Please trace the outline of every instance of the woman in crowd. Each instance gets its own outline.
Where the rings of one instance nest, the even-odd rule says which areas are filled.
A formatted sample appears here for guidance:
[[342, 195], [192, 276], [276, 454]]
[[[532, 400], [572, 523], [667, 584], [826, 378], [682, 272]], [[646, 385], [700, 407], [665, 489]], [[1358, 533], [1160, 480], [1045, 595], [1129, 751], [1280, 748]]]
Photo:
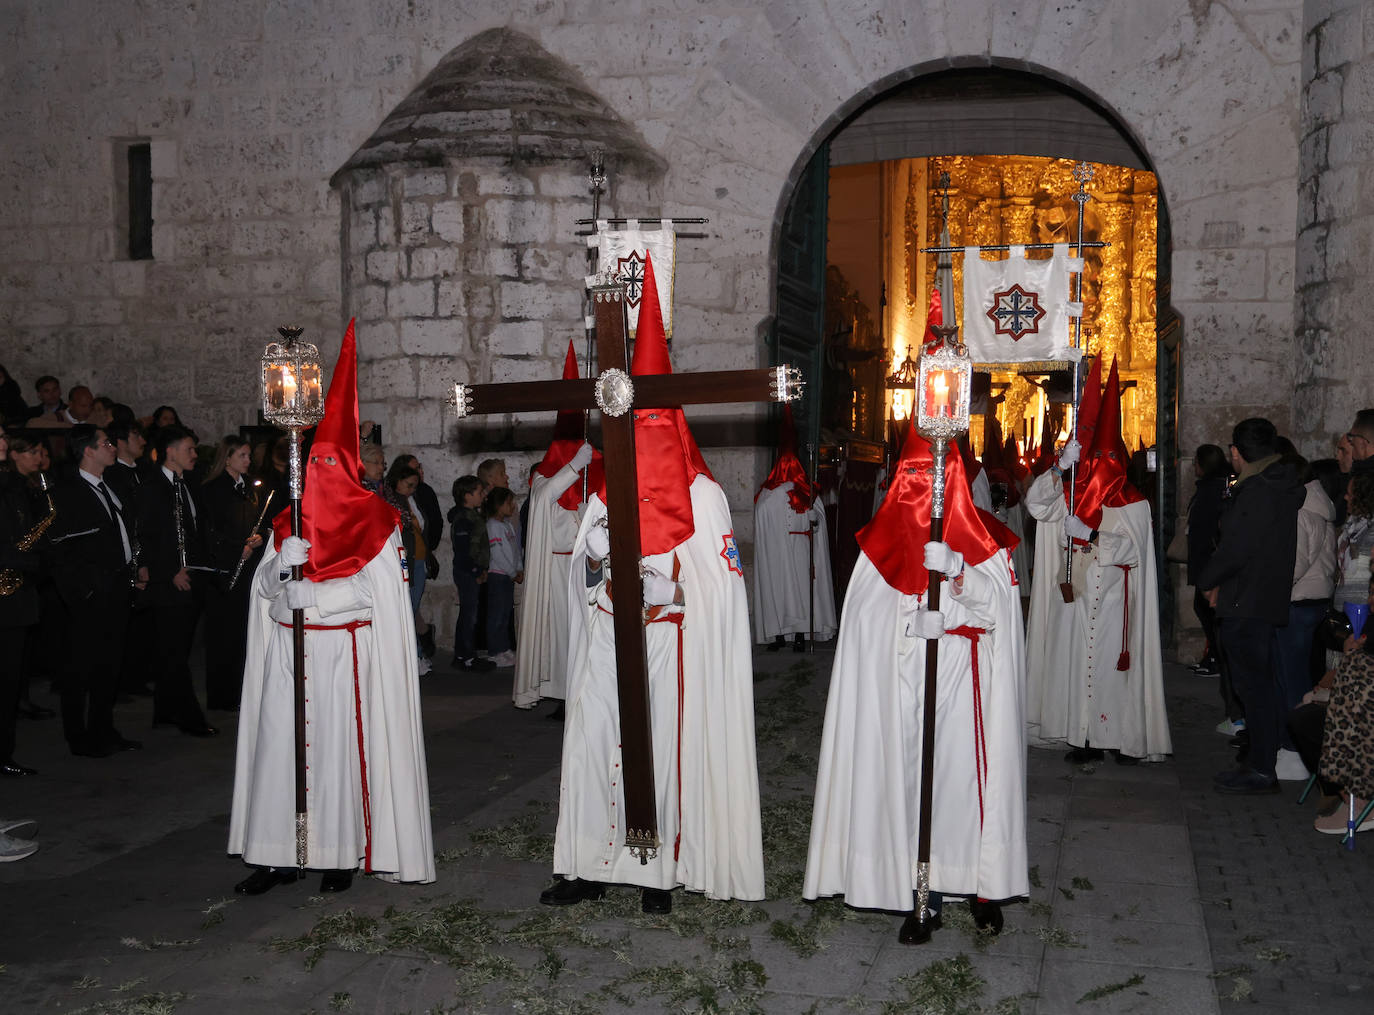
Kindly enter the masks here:
[[[249, 478], [252, 450], [247, 440], [236, 435], [225, 435], [217, 447], [213, 463], [203, 482], [200, 501], [205, 514], [204, 535], [211, 566], [222, 572], [207, 584], [205, 595], [205, 619], [206, 699], [208, 708], [223, 711], [238, 711], [245, 655], [251, 580], [262, 553], [264, 538], [255, 527], [267, 496], [265, 484]], [[239, 580], [230, 589], [230, 581], [237, 571]]]
[[523, 581], [522, 553], [513, 520], [518, 510], [518, 502], [513, 492], [506, 487], [495, 487], [487, 494], [483, 506], [490, 557], [487, 584], [487, 612], [486, 625], [487, 649], [490, 657], [497, 667], [514, 666], [515, 654], [511, 641], [510, 631], [515, 585]]
[[423, 523], [411, 507], [411, 498], [420, 481], [418, 470], [408, 463], [408, 456], [400, 456], [385, 474], [384, 498], [401, 513], [400, 530], [408, 562], [409, 590], [417, 638], [417, 650], [419, 671], [422, 676], [431, 670], [431, 663], [424, 655], [418, 642], [427, 632], [427, 627], [421, 619], [420, 606], [427, 578], [427, 548], [423, 535]]
[[1345, 501], [1347, 507], [1346, 518], [1337, 540], [1336, 554], [1337, 566], [1336, 585], [1332, 601], [1335, 608], [1340, 611], [1346, 603], [1358, 604], [1365, 602], [1370, 571], [1371, 552], [1374, 548], [1374, 472], [1352, 473], [1347, 486]]
[[[1364, 636], [1347, 642], [1348, 648], [1331, 677], [1328, 703], [1325, 714], [1319, 770], [1324, 790], [1339, 786], [1341, 795], [1337, 804], [1314, 821], [1316, 831], [1330, 834], [1341, 834], [1347, 831], [1347, 824], [1352, 815], [1358, 820], [1374, 793], [1374, 645]], [[1374, 830], [1374, 817], [1364, 817], [1355, 831]]]

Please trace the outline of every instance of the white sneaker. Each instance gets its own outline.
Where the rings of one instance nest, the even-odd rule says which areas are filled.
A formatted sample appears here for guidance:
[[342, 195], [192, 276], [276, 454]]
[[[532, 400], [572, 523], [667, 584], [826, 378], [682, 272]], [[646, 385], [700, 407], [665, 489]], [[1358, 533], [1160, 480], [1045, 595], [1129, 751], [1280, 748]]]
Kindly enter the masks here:
[[1228, 718], [1225, 718], [1215, 726], [1215, 732], [1228, 737], [1234, 736], [1246, 729], [1244, 720], [1233, 721]]
[[495, 656], [493, 660], [498, 668], [513, 667], [516, 661], [516, 656], [514, 650], [508, 650]]
[[0, 833], [0, 862], [9, 862], [24, 859], [38, 850], [39, 844], [35, 841], [15, 838]]
[[421, 676], [431, 673], [432, 665], [430, 660], [421, 656], [417, 661], [418, 673]]
[[1278, 779], [1282, 781], [1306, 781], [1311, 774], [1302, 761], [1297, 751], [1281, 748], [1277, 751], [1276, 762], [1276, 774]]

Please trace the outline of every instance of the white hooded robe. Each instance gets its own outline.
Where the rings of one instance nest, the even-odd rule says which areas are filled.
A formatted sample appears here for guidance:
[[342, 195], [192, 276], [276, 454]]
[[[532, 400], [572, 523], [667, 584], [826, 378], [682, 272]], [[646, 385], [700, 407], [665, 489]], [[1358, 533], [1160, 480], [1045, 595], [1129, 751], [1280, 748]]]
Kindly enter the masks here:
[[569, 618], [567, 577], [578, 528], [578, 513], [562, 507], [557, 500], [574, 482], [580, 482], [581, 473], [567, 464], [550, 478], [534, 472], [529, 498], [528, 529], [525, 534], [525, 575], [519, 621], [520, 643], [515, 665], [513, 699], [517, 708], [531, 708], [542, 698], [565, 699]]
[[[755, 642], [768, 643], [777, 637], [811, 632], [813, 595], [815, 641], [827, 641], [835, 635], [836, 621], [828, 535], [824, 512], [817, 503], [804, 513], [795, 512], [788, 496], [794, 485], [789, 480], [772, 489], [761, 489], [755, 502], [755, 538], [753, 580], [754, 597], [753, 625]], [[814, 587], [810, 575], [813, 539], [815, 575]]]

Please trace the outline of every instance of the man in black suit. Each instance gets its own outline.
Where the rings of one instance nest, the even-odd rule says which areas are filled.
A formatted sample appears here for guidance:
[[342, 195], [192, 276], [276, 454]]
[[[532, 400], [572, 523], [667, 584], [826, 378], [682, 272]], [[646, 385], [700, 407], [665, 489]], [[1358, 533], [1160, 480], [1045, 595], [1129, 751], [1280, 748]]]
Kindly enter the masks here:
[[59, 680], [64, 733], [73, 754], [101, 758], [120, 750], [138, 750], [142, 745], [119, 734], [112, 721], [117, 681], [117, 661], [121, 656], [132, 587], [133, 527], [117, 497], [103, 481], [103, 473], [114, 462], [115, 450], [104, 431], [85, 423], [70, 430], [67, 442], [79, 471], [57, 486], [53, 497], [58, 515], [50, 534], [54, 547], [54, 579], [67, 615], [66, 660]]
[[190, 736], [211, 737], [219, 731], [208, 724], [194, 691], [189, 656], [201, 610], [202, 584], [206, 576], [200, 512], [186, 481], [197, 460], [195, 435], [176, 423], [158, 429], [154, 442], [160, 467], [148, 473], [140, 487], [137, 529], [142, 563], [148, 570], [147, 597], [155, 629], [156, 670], [153, 725], [173, 724]]
[[[133, 527], [137, 520], [139, 495], [146, 473], [151, 470], [151, 463], [140, 462], [146, 443], [141, 427], [129, 412], [118, 414], [116, 419], [104, 429], [115, 448], [117, 460], [103, 473], [107, 485], [122, 503], [126, 520]], [[152, 612], [143, 596], [133, 597], [126, 632], [118, 686], [120, 692], [127, 695], [152, 696], [153, 690], [149, 683], [155, 671], [155, 631], [152, 621]]]

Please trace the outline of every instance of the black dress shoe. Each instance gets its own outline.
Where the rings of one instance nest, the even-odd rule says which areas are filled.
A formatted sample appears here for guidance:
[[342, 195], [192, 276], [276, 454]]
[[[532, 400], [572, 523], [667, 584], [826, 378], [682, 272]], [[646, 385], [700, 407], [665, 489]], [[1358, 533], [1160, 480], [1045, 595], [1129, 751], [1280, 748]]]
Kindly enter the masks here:
[[1105, 757], [1105, 752], [1100, 749], [1088, 747], [1074, 747], [1064, 755], [1064, 760], [1069, 763], [1080, 764], [1101, 760]]
[[33, 720], [43, 720], [55, 718], [57, 714], [55, 710], [37, 705], [31, 701], [21, 700], [17, 706], [17, 716]]
[[324, 873], [321, 878], [320, 889], [321, 893], [338, 893], [346, 891], [351, 887], [354, 877], [354, 870], [332, 870]]
[[577, 904], [586, 901], [595, 901], [605, 898], [605, 888], [603, 884], [582, 879], [563, 879], [558, 881], [550, 888], [542, 892], [539, 898], [541, 904], [552, 906], [565, 906]]
[[646, 914], [657, 915], [670, 913], [672, 908], [672, 898], [671, 891], [651, 888], [642, 888], [641, 911]]
[[784, 636], [779, 635], [775, 637], [774, 641], [766, 646], [765, 650], [769, 652], [774, 652], [779, 651], [784, 648], [786, 643]]
[[1004, 924], [1002, 909], [1000, 902], [980, 900], [975, 898], [969, 901], [970, 910], [977, 928], [981, 930], [988, 930], [994, 935], [1000, 934]]
[[220, 733], [217, 728], [202, 722], [200, 723], [194, 723], [180, 724], [178, 727], [183, 734], [204, 738], [216, 736]]
[[1124, 766], [1137, 766], [1140, 762], [1140, 758], [1126, 754], [1118, 750], [1112, 751], [1116, 764]]
[[0, 775], [14, 778], [37, 775], [37, 770], [10, 760], [0, 764]]
[[250, 895], [261, 895], [280, 884], [294, 883], [303, 876], [297, 868], [281, 868], [265, 867], [258, 869], [234, 886], [234, 891], [239, 894]]
[[904, 921], [899, 931], [898, 939], [900, 944], [911, 945], [918, 945], [928, 943], [934, 931], [941, 928], [941, 918], [939, 913], [935, 914], [923, 923], [919, 918], [917, 914], [913, 911]]
[[794, 653], [804, 653], [806, 650], [805, 636], [801, 634], [797, 634], [794, 639], [792, 648]]
[[564, 721], [566, 712], [565, 709], [565, 702], [559, 701], [555, 709], [548, 714], [545, 718], [554, 721]]
[[110, 740], [110, 745], [117, 751], [138, 751], [143, 749], [143, 742], [127, 738], [117, 734]]

